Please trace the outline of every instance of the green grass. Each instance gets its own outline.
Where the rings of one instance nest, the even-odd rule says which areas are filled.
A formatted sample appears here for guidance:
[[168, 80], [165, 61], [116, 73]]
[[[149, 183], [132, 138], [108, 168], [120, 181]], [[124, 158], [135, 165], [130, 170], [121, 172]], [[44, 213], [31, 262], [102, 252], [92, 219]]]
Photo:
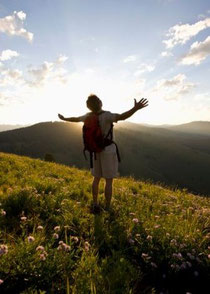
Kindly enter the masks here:
[[[89, 172], [56, 164], [33, 159], [0, 153], [0, 279], [2, 283], [0, 287], [0, 293], [110, 293], [118, 294], [141, 293], [207, 293], [205, 287], [208, 287], [208, 274], [210, 267], [210, 259], [208, 246], [210, 237], [209, 228], [210, 203], [209, 198], [192, 195], [183, 190], [172, 191], [166, 188], [148, 183], [137, 181], [131, 178], [120, 178], [115, 180], [111, 211], [96, 215], [90, 214], [91, 196], [91, 176]], [[100, 202], [103, 207], [103, 182], [100, 187]]]

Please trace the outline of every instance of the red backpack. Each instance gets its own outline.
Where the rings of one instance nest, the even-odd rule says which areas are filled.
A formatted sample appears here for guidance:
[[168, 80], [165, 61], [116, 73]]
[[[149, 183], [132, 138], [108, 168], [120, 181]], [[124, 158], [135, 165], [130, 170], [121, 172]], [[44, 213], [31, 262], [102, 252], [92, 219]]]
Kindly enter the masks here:
[[[83, 129], [83, 136], [84, 148], [83, 152], [86, 159], [86, 153], [84, 152], [88, 151], [90, 154], [90, 164], [91, 168], [93, 167], [92, 156], [99, 152], [103, 151], [104, 148], [109, 145], [113, 143], [115, 144], [112, 139], [113, 139], [113, 123], [111, 126], [106, 136], [103, 135], [102, 132], [99, 122], [99, 115], [100, 115], [105, 112], [103, 111], [99, 112], [101, 113], [94, 113], [92, 112], [88, 114], [84, 122]], [[117, 149], [117, 155], [118, 153], [118, 147]], [[118, 154], [118, 158], [119, 160], [119, 156]]]

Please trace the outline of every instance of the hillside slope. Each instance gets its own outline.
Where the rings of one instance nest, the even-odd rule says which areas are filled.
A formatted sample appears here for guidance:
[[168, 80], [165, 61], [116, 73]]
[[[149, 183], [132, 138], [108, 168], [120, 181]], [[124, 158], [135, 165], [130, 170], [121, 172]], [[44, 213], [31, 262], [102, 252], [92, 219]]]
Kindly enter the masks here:
[[[91, 214], [89, 208], [91, 201], [91, 177], [89, 172], [70, 167], [14, 155], [0, 153], [0, 293], [36, 293], [41, 290], [45, 293], [108, 293], [119, 294], [136, 293], [196, 293], [208, 293], [209, 288], [208, 275], [210, 267], [208, 245], [210, 236], [208, 231], [209, 225], [210, 202], [208, 198], [196, 196], [180, 190], [173, 191], [163, 187], [127, 178], [117, 178], [114, 185], [113, 208], [110, 213], [104, 212], [98, 215]], [[100, 186], [100, 202], [103, 203], [103, 187]]]
[[[118, 144], [122, 159], [120, 166], [120, 175], [125, 176], [133, 175], [136, 178], [144, 180], [150, 179], [155, 182], [161, 182], [168, 185], [181, 187], [200, 194], [210, 195], [209, 177], [210, 155], [210, 136], [191, 134], [169, 130], [161, 128], [153, 128], [137, 124], [127, 123], [118, 123], [115, 127], [115, 137]], [[69, 165], [74, 165], [80, 168], [89, 168], [89, 163], [84, 159], [83, 152], [82, 134], [81, 132], [82, 124], [77, 124], [58, 122], [39, 123], [38, 124], [25, 128], [0, 133], [0, 151], [30, 156], [43, 159], [46, 153], [51, 153], [57, 162]]]

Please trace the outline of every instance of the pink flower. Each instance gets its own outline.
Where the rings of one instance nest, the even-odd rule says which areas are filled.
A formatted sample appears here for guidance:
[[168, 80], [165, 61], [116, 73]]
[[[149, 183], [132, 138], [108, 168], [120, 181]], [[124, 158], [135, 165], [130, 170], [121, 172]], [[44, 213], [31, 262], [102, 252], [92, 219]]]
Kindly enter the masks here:
[[69, 248], [71, 247], [62, 241], [59, 241], [59, 245], [57, 249], [60, 250], [64, 251], [69, 252], [71, 248]]
[[1, 211], [1, 215], [4, 216], [6, 215], [6, 211], [2, 209]]
[[141, 255], [144, 260], [148, 260], [152, 258], [147, 254], [145, 253], [141, 253], [143, 254]]
[[146, 239], [150, 241], [152, 241], [152, 236], [150, 235], [148, 235]]
[[160, 227], [161, 226], [157, 224], [157, 225], [154, 226], [155, 229], [156, 227], [156, 229]]
[[89, 241], [88, 243], [86, 240], [85, 245], [84, 247], [85, 251], [89, 251], [90, 247]]
[[60, 230], [60, 226], [55, 226], [54, 229], [55, 232], [59, 232]]
[[28, 242], [31, 243], [36, 239], [32, 236], [29, 236], [28, 238]]
[[0, 285], [3, 283], [5, 282], [1, 279], [0, 280]]
[[132, 246], [135, 242], [132, 238], [129, 238], [128, 241]]
[[21, 221], [26, 221], [27, 219], [27, 217], [23, 216], [19, 219], [21, 219]]
[[42, 231], [43, 230], [43, 226], [39, 225], [37, 228], [37, 230]]
[[54, 233], [53, 236], [54, 239], [58, 239], [59, 237], [60, 236], [56, 233]]
[[151, 266], [155, 268], [157, 268], [157, 264], [153, 262], [151, 262]]
[[8, 246], [3, 244], [1, 245], [0, 246], [0, 256], [8, 253]]
[[45, 261], [47, 256], [47, 254], [48, 253], [44, 252], [39, 255], [40, 259], [40, 260]]
[[133, 218], [133, 220], [131, 220], [135, 223], [138, 223], [139, 222], [138, 218]]
[[42, 246], [38, 246], [36, 249], [36, 251], [44, 251], [44, 247]]
[[134, 212], [130, 212], [129, 214], [130, 216], [134, 216], [136, 214]]
[[71, 236], [71, 240], [72, 240], [76, 243], [80, 242], [79, 241], [79, 238], [75, 236]]

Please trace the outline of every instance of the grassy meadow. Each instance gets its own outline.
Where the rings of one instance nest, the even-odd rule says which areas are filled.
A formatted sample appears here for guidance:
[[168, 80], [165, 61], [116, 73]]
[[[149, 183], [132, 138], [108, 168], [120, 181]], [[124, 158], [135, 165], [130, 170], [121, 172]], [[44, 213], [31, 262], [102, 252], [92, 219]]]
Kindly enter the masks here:
[[[106, 293], [121, 294], [148, 293], [170, 294], [209, 293], [210, 250], [210, 198], [190, 194], [185, 190], [173, 190], [147, 182], [136, 181], [132, 178], [120, 178], [115, 180], [112, 203], [112, 208], [110, 212], [103, 211], [97, 215], [90, 213], [91, 200], [91, 183], [92, 177], [88, 171], [14, 155], [0, 153], [0, 293], [29, 293], [33, 294], [56, 293], [101, 294]], [[103, 181], [100, 187], [100, 202], [103, 208]]]

